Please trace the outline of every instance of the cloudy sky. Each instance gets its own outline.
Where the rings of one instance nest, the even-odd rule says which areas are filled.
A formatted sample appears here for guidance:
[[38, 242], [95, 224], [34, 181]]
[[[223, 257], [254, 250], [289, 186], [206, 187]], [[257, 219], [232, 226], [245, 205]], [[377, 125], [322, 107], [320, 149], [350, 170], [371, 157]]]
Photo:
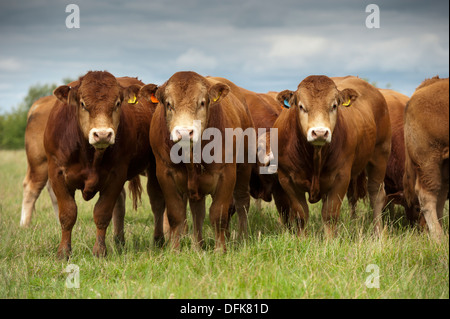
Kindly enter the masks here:
[[[177, 71], [192, 70], [204, 75], [223, 76], [245, 88], [259, 92], [273, 90], [294, 89], [302, 79], [311, 74], [325, 74], [330, 76], [357, 75], [375, 82], [380, 87], [389, 87], [410, 96], [423, 79], [437, 75], [449, 77], [449, 2], [445, 0], [367, 0], [220, 0], [144, 0], [132, 1], [22, 0], [18, 1], [0, 0], [0, 113], [7, 111], [21, 102], [30, 86], [39, 83], [60, 83], [66, 77], [76, 78], [90, 70], [106, 70], [117, 76], [137, 76], [145, 83], [161, 84]], [[80, 10], [80, 28], [66, 28], [66, 5], [76, 3]], [[370, 15], [365, 7], [372, 3], [378, 4], [380, 11], [380, 28], [366, 28], [366, 18]]]

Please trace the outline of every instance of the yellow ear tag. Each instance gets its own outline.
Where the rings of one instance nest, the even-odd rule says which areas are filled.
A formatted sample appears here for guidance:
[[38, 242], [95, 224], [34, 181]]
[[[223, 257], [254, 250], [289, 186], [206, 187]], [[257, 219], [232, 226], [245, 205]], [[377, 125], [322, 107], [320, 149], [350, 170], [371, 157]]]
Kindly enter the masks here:
[[128, 102], [130, 104], [136, 104], [137, 103], [136, 100], [136, 96], [134, 96], [134, 97], [129, 99]]
[[351, 99], [350, 99], [345, 103], [342, 105], [345, 106], [347, 107], [350, 106], [351, 102]]
[[217, 97], [213, 99], [213, 103], [214, 102], [218, 101], [219, 97], [220, 99], [221, 93], [220, 91]]

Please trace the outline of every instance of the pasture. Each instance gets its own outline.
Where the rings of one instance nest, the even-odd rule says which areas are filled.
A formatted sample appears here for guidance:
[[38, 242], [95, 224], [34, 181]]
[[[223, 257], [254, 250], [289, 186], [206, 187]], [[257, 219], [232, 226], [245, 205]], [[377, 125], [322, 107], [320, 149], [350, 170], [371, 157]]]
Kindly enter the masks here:
[[[190, 235], [182, 238], [181, 252], [153, 247], [153, 216], [146, 193], [142, 197], [142, 202], [137, 211], [132, 210], [131, 202], [127, 196], [127, 213], [125, 217], [125, 246], [120, 252], [115, 246], [110, 225], [107, 235], [108, 257], [100, 259], [91, 256], [96, 233], [91, 213], [97, 197], [88, 202], [82, 200], [81, 194], [77, 193], [78, 215], [72, 238], [72, 256], [68, 262], [55, 259], [61, 233], [46, 188], [38, 199], [31, 226], [27, 230], [19, 227], [22, 193], [22, 184], [27, 164], [24, 150], [14, 151], [0, 151], [0, 298], [134, 298], [189, 299], [204, 298], [208, 299], [261, 298], [275, 299], [318, 298], [449, 298], [449, 281], [448, 202], [445, 209], [443, 222], [446, 239], [440, 243], [431, 241], [426, 233], [407, 225], [400, 208], [393, 215], [385, 214], [383, 235], [380, 239], [372, 236], [371, 214], [368, 202], [358, 203], [358, 217], [351, 220], [346, 200], [342, 207], [337, 238], [330, 240], [324, 238], [319, 204], [312, 205], [306, 238], [299, 238], [284, 229], [278, 222], [278, 214], [273, 203], [263, 203], [261, 212], [256, 211], [253, 200], [249, 214], [249, 238], [244, 241], [236, 240], [234, 231], [227, 243], [228, 253], [214, 253], [214, 235], [207, 216], [204, 227], [205, 249], [200, 251], [193, 249]], [[79, 288], [66, 287], [66, 280], [70, 274], [64, 271], [70, 263], [79, 267]], [[237, 216], [233, 216], [231, 230], [237, 230]], [[192, 222], [188, 213], [190, 232]]]

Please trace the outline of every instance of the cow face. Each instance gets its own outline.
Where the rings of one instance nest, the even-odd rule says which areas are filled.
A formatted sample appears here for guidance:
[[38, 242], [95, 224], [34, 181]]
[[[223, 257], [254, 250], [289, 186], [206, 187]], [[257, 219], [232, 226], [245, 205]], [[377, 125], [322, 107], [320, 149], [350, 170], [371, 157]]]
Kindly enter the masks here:
[[346, 89], [339, 91], [333, 81], [329, 78], [325, 76], [309, 76], [302, 81], [295, 92], [287, 90], [283, 91], [278, 94], [277, 98], [284, 106], [292, 106], [298, 114], [299, 126], [307, 141], [313, 145], [319, 147], [331, 142], [338, 115], [338, 108], [342, 105], [347, 107], [351, 106], [358, 96], [357, 92], [352, 89]]
[[66, 85], [61, 86], [54, 90], [54, 94], [59, 100], [71, 107], [76, 108], [76, 112], [80, 129], [85, 139], [94, 147], [99, 150], [103, 150], [115, 143], [116, 135], [120, 120], [122, 102], [124, 99], [124, 95], [131, 95], [139, 90], [139, 87], [133, 86], [124, 90], [119, 84], [114, 76], [107, 72], [92, 71], [80, 78], [78, 86], [70, 87]]
[[153, 85], [146, 85], [141, 90], [141, 94], [148, 99], [155, 95], [160, 104], [163, 106], [167, 127], [170, 133], [170, 138], [173, 142], [192, 145], [200, 140], [207, 123], [209, 115], [210, 107], [220, 102], [229, 93], [229, 88], [226, 84], [218, 83], [212, 85], [203, 77], [193, 72], [177, 72], [164, 84], [158, 88]]

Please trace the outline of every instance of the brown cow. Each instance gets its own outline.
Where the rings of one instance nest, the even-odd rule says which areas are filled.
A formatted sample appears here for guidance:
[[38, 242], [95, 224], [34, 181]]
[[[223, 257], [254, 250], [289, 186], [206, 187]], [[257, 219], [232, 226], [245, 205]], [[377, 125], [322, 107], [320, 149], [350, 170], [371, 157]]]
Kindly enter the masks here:
[[[43, 143], [45, 127], [46, 127], [49, 115], [54, 106], [58, 100], [54, 95], [41, 98], [34, 102], [29, 111], [27, 117], [27, 124], [25, 132], [25, 146], [28, 165], [26, 175], [23, 182], [23, 198], [20, 225], [22, 227], [27, 227], [30, 225], [36, 201], [45, 185], [46, 185], [51, 199], [56, 217], [58, 218], [58, 207], [55, 195], [48, 182], [48, 169], [47, 160]], [[143, 85], [143, 83], [135, 78], [126, 77], [116, 78], [122, 87], [127, 87], [134, 84]], [[77, 81], [73, 81], [67, 86], [75, 86], [80, 83]]]
[[385, 180], [385, 189], [387, 197], [386, 202], [391, 206], [395, 204], [403, 206], [405, 210], [405, 214], [409, 222], [412, 224], [419, 220], [420, 207], [417, 205], [409, 206], [406, 201], [403, 191], [403, 181], [405, 158], [404, 133], [404, 114], [406, 105], [410, 97], [389, 89], [379, 89], [386, 101], [389, 111], [392, 135], [391, 144], [391, 151], [386, 171]]
[[[270, 130], [283, 109], [282, 105], [276, 98], [277, 92], [259, 93], [253, 92], [240, 87], [239, 88], [243, 95], [247, 104], [252, 117], [255, 129], [265, 129], [266, 133], [259, 135], [257, 140], [266, 139], [266, 151], [270, 149]], [[289, 200], [287, 196], [279, 183], [277, 174], [260, 174], [259, 169], [260, 164], [267, 165], [268, 158], [253, 166], [250, 182], [250, 194], [256, 199], [261, 199], [267, 202], [271, 201], [273, 197], [277, 209], [285, 222], [287, 221], [289, 206]]]
[[[205, 215], [205, 196], [211, 193], [210, 220], [215, 230], [216, 250], [226, 251], [225, 234], [229, 220], [228, 209], [234, 198], [239, 219], [239, 228], [241, 233], [246, 232], [247, 222], [246, 218], [250, 199], [248, 189], [251, 167], [247, 160], [249, 140], [244, 138], [243, 147], [244, 163], [237, 163], [236, 151], [239, 134], [231, 140], [230, 148], [226, 148], [225, 130], [240, 128], [244, 131], [248, 128], [252, 128], [253, 124], [246, 105], [241, 102], [228, 85], [216, 79], [203, 77], [194, 72], [177, 72], [168, 81], [158, 88], [154, 85], [145, 85], [140, 92], [148, 97], [155, 93], [160, 102], [155, 112], [150, 128], [150, 143], [156, 159], [157, 177], [163, 191], [167, 207], [167, 214], [170, 226], [170, 238], [174, 248], [179, 248], [180, 235], [186, 218], [186, 207], [188, 198], [194, 222], [194, 234], [197, 244], [202, 245], [202, 227]], [[207, 160], [202, 156], [201, 160], [194, 158], [196, 147], [200, 146], [203, 155], [212, 142], [206, 144], [204, 133], [207, 131], [219, 133], [213, 137], [214, 142], [222, 142], [220, 146], [213, 149], [214, 157]], [[172, 156], [178, 154], [179, 149], [186, 152], [188, 159], [174, 161]], [[231, 155], [230, 159], [226, 163], [226, 157]], [[208, 154], [212, 154], [210, 148]]]
[[[381, 214], [385, 199], [385, 194], [383, 182], [390, 150], [391, 131], [387, 106], [383, 96], [372, 86], [365, 81], [355, 77], [331, 78], [324, 76], [309, 76], [302, 81], [295, 92], [287, 90], [279, 93], [278, 99], [282, 104], [286, 99], [291, 106], [289, 110], [284, 110], [275, 123], [273, 128], [278, 128], [279, 143], [278, 148], [278, 173], [280, 182], [290, 200], [290, 222], [296, 221], [298, 233], [302, 233], [308, 219], [308, 206], [306, 201], [305, 192], [309, 192], [309, 202], [314, 203], [322, 199], [322, 215], [326, 236], [333, 236], [335, 232], [335, 225], [339, 215], [341, 203], [347, 193], [350, 203], [354, 204], [356, 200], [364, 195], [364, 190], [355, 189], [355, 185], [361, 186], [361, 178], [367, 171], [368, 181], [367, 189], [374, 214], [375, 233], [379, 233], [382, 227]], [[351, 180], [353, 184], [352, 191], [347, 192]]]
[[155, 216], [155, 240], [161, 240], [162, 232], [162, 217], [164, 209], [164, 203], [158, 184], [154, 179], [154, 169], [147, 169], [151, 163], [151, 149], [148, 142], [148, 132], [152, 114], [151, 110], [154, 105], [138, 95], [141, 84], [134, 84], [124, 89], [114, 76], [107, 72], [91, 71], [79, 79], [79, 83], [72, 87], [65, 85], [58, 87], [53, 93], [59, 100], [54, 106], [49, 116], [44, 136], [44, 145], [48, 161], [48, 177], [57, 199], [59, 211], [59, 218], [62, 231], [62, 239], [58, 249], [58, 258], [68, 257], [71, 251], [71, 233], [77, 217], [77, 208], [74, 197], [75, 189], [81, 189], [84, 200], [90, 200], [98, 191], [100, 195], [94, 209], [94, 221], [97, 227], [97, 236], [93, 251], [95, 256], [104, 256], [106, 252], [105, 238], [106, 230], [112, 218], [114, 219], [114, 234], [117, 241], [124, 243], [123, 223], [124, 215], [124, 197], [123, 186], [126, 181], [132, 179], [146, 169], [149, 178], [148, 187], [152, 209]]
[[433, 239], [439, 239], [443, 237], [443, 232], [441, 224], [445, 202], [448, 197], [449, 183], [449, 78], [443, 79], [435, 77], [423, 82], [415, 91], [406, 107], [404, 132], [406, 156], [405, 162], [404, 189], [405, 196], [409, 205], [419, 203], [421, 212], [425, 219], [430, 234]]

